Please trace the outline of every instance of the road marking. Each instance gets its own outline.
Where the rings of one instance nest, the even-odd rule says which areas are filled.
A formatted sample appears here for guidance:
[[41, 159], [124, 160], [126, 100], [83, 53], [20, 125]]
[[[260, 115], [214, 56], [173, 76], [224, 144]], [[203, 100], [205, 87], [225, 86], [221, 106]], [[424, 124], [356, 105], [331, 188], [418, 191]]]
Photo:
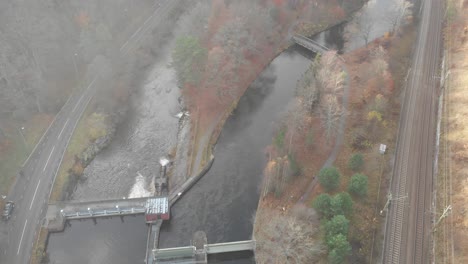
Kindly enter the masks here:
[[54, 146], [50, 154], [44, 167], [43, 171], [45, 171], [46, 168], [50, 159], [53, 152], [54, 152], [55, 146]]
[[83, 93], [76, 105], [74, 107], [72, 111], [73, 113], [79, 105], [81, 101], [85, 94]]
[[81, 100], [82, 100], [86, 93], [92, 85], [93, 85], [97, 78], [97, 75], [93, 80], [88, 86], [84, 92], [83, 93], [79, 100], [73, 109], [72, 112], [75, 112], [76, 108], [80, 105]]
[[18, 256], [21, 248], [22, 241], [24, 234], [27, 223], [27, 219], [26, 219], [22, 233], [19, 244], [17, 252], [17, 254]]
[[155, 12], [153, 12], [153, 14], [145, 20], [145, 21], [142, 26], [139, 27], [131, 36], [121, 47], [120, 49], [121, 53], [122, 51], [125, 47], [126, 46], [127, 46], [130, 40], [134, 38], [137, 33], [138, 35], [138, 33], [143, 27], [144, 26], [145, 26], [150, 19], [154, 16]]
[[61, 108], [58, 113], [54, 116], [54, 118], [50, 124], [47, 129], [36, 144], [35, 146], [29, 155], [27, 159], [23, 162], [22, 167], [24, 167], [30, 158], [33, 154], [37, 147], [41, 144], [44, 137], [48, 132], [49, 130], [55, 122], [56, 119], [59, 114], [61, 114], [62, 111], [69, 101], [71, 99], [72, 95], [71, 93], [68, 97], [67, 101], [65, 103]]
[[40, 180], [39, 180], [34, 193], [30, 206], [29, 210], [30, 208], [30, 211], [34, 202], [37, 191], [40, 184]]
[[85, 92], [93, 85], [96, 80], [98, 76], [95, 76], [95, 77], [91, 83], [89, 85], [85, 91]]
[[59, 140], [61, 136], [69, 120], [68, 118], [66, 121], [66, 122], [63, 127], [58, 137]]

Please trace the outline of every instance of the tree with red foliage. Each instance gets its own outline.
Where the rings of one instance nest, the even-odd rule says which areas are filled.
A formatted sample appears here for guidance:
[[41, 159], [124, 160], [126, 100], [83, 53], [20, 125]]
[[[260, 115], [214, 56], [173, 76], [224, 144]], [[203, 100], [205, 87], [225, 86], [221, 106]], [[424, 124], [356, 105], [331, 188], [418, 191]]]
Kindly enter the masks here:
[[332, 8], [331, 12], [334, 18], [338, 19], [339, 20], [344, 19], [346, 15], [345, 11], [339, 6], [335, 6], [337, 7]]

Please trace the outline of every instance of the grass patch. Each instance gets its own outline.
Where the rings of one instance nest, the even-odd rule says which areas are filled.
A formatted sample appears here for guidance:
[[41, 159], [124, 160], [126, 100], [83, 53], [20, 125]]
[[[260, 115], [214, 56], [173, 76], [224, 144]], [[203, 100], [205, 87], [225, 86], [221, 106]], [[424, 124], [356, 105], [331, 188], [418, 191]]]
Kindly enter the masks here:
[[63, 160], [54, 183], [50, 198], [50, 201], [59, 201], [64, 198], [65, 192], [68, 187], [70, 183], [70, 171], [75, 163], [75, 157], [79, 156], [88, 146], [90, 142], [90, 135], [88, 132], [88, 124], [87, 119], [91, 116], [92, 112], [91, 108], [89, 106], [78, 123], [72, 136], [66, 151], [64, 155]]
[[33, 116], [31, 119], [24, 123], [24, 129], [21, 129], [22, 126], [13, 122], [7, 122], [3, 131], [4, 136], [0, 144], [0, 195], [7, 195], [11, 186], [14, 182], [16, 176], [21, 168], [21, 166], [36, 145], [51, 122], [53, 117], [49, 115], [42, 114]]
[[47, 243], [49, 233], [47, 229], [48, 228], [41, 227], [40, 230], [38, 237], [33, 246], [33, 254], [31, 255], [31, 259], [30, 264], [33, 264], [48, 263], [48, 253], [47, 255], [45, 246]]
[[10, 146], [4, 154], [0, 160], [0, 168], [1, 172], [0, 177], [0, 194], [7, 195], [10, 187], [19, 171], [22, 164], [27, 157], [28, 153], [29, 153], [20, 135], [9, 135]]
[[50, 198], [51, 201], [59, 201], [64, 199], [67, 191], [76, 181], [83, 170], [83, 166], [77, 159], [95, 140], [106, 135], [110, 132], [106, 126], [110, 117], [111, 116], [95, 112], [96, 107], [94, 99], [93, 99], [77, 124], [69, 143], [54, 183]]
[[442, 108], [441, 131], [440, 140], [438, 172], [436, 184], [436, 196], [435, 216], [436, 222], [448, 205], [452, 206], [451, 212], [435, 226], [434, 238], [435, 257], [434, 263], [467, 263], [468, 257], [468, 217], [466, 211], [468, 200], [468, 190], [466, 182], [468, 155], [468, 124], [465, 117], [468, 112], [466, 106], [468, 99], [467, 87], [468, 83], [468, 11], [468, 2], [449, 0], [447, 4], [446, 16], [447, 22], [444, 32], [445, 38], [445, 72], [440, 75], [444, 76], [450, 70], [449, 78], [445, 80], [444, 97]]

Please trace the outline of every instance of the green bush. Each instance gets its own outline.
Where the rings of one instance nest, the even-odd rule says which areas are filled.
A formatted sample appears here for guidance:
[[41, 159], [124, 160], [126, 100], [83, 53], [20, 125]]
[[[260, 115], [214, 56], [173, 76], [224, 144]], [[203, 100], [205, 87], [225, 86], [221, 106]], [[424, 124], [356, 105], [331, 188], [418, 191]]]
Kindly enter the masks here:
[[332, 213], [331, 208], [331, 199], [332, 199], [329, 194], [323, 193], [316, 197], [317, 198], [313, 201], [312, 206], [316, 211], [322, 215], [322, 217], [328, 218], [330, 217]]
[[349, 220], [343, 215], [335, 215], [333, 218], [328, 221], [324, 223], [324, 229], [327, 240], [332, 237], [337, 235], [340, 234], [347, 236], [349, 228]]
[[455, 1], [448, 1], [446, 11], [446, 17], [448, 21], [452, 22], [457, 17], [458, 13], [458, 11], [455, 3], [453, 2]]
[[342, 234], [339, 234], [332, 237], [330, 237], [327, 241], [327, 243], [329, 251], [328, 259], [329, 263], [334, 264], [340, 264], [344, 263], [345, 259], [351, 252], [351, 247], [348, 241], [346, 236]]
[[351, 197], [348, 192], [343, 192], [338, 194], [337, 194], [331, 199], [330, 204], [332, 215], [349, 215], [352, 213], [353, 209], [353, 202]]
[[334, 190], [335, 189], [339, 186], [340, 180], [340, 174], [336, 167], [327, 167], [322, 169], [321, 169], [318, 176], [320, 184], [328, 191]]
[[207, 55], [207, 50], [203, 47], [198, 38], [190, 36], [185, 36], [177, 38], [175, 47], [172, 54], [172, 65], [176, 70], [178, 81], [181, 88], [184, 84], [189, 83], [196, 84], [200, 79], [203, 72], [206, 59]]
[[363, 155], [359, 153], [355, 153], [350, 159], [348, 163], [348, 168], [356, 172], [361, 170], [364, 164]]
[[348, 191], [352, 193], [360, 196], [364, 196], [367, 195], [368, 189], [368, 177], [362, 174], [354, 174], [351, 178], [348, 188]]
[[276, 146], [276, 147], [280, 149], [283, 148], [284, 144], [284, 140], [286, 133], [286, 128], [282, 128], [276, 135], [275, 140], [274, 138], [274, 142]]

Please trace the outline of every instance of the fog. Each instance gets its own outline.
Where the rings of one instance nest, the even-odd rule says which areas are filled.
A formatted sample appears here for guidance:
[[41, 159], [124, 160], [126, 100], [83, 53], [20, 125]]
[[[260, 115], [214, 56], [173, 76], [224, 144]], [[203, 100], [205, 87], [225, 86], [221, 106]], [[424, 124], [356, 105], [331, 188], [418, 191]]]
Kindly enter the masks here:
[[[12, 120], [16, 122], [25, 122], [32, 114], [41, 113], [53, 115], [57, 113], [72, 92], [87, 86], [96, 76], [101, 80], [98, 85], [92, 88], [99, 90], [95, 99], [102, 111], [112, 113], [117, 104], [124, 105], [133, 87], [138, 87], [138, 79], [158, 55], [158, 48], [171, 34], [172, 19], [162, 19], [158, 7], [163, 1], [142, 0], [138, 1], [123, 0], [81, 1], [60, 1], [54, 0], [36, 1], [18, 0], [18, 1], [0, 1], [0, 120]], [[177, 14], [179, 7], [172, 7], [171, 14]], [[185, 4], [194, 2], [185, 0]]]

